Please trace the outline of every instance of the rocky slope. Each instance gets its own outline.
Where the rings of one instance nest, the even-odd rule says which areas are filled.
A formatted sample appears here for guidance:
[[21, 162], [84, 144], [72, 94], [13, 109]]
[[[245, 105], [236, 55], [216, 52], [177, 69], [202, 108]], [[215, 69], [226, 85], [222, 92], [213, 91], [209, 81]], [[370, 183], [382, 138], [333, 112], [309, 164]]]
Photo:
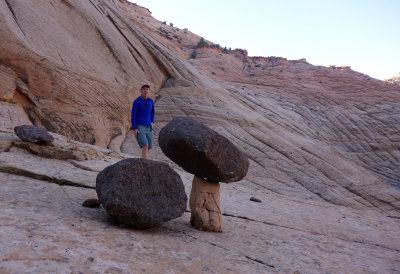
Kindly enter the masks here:
[[387, 82], [394, 84], [400, 84], [400, 72], [399, 75], [396, 76], [392, 78], [385, 80]]
[[[169, 26], [152, 18], [149, 10], [124, 1], [106, 1], [48, 0], [40, 3], [0, 0], [0, 100], [0, 189], [0, 205], [6, 209], [0, 216], [0, 270], [6, 272], [91, 272], [135, 272], [143, 270], [153, 272], [290, 272], [396, 272], [400, 267], [399, 219], [400, 215], [399, 86], [374, 79], [347, 68], [314, 66], [303, 60], [288, 60], [278, 57], [248, 57], [246, 51], [196, 46], [201, 38], [191, 32]], [[245, 152], [251, 160], [248, 176], [240, 182], [221, 186], [221, 202], [223, 214], [223, 233], [205, 233], [192, 229], [189, 224], [190, 212], [158, 228], [142, 231], [126, 229], [112, 222], [102, 209], [88, 209], [80, 206], [85, 198], [95, 197], [94, 182], [97, 172], [118, 160], [140, 154], [129, 127], [130, 106], [142, 82], [151, 82], [156, 102], [156, 136], [161, 127], [177, 115], [188, 115], [220, 132]], [[57, 134], [54, 146], [38, 146], [19, 141], [11, 130], [14, 126], [33, 123]], [[179, 172], [189, 193], [192, 177], [170, 162], [156, 144], [151, 158], [168, 162]], [[251, 195], [261, 199], [262, 204], [249, 201]]]

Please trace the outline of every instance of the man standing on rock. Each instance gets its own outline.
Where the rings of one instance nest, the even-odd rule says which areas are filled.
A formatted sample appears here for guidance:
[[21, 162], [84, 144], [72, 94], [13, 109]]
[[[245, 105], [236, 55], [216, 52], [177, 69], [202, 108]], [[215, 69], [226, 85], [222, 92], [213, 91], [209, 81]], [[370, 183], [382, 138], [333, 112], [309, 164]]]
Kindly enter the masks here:
[[149, 159], [149, 151], [152, 147], [153, 139], [153, 134], [152, 129], [153, 129], [155, 113], [154, 110], [154, 104], [153, 100], [149, 97], [150, 91], [150, 87], [147, 83], [140, 88], [141, 95], [133, 102], [131, 117], [131, 121], [135, 136], [139, 145], [142, 149], [142, 158]]

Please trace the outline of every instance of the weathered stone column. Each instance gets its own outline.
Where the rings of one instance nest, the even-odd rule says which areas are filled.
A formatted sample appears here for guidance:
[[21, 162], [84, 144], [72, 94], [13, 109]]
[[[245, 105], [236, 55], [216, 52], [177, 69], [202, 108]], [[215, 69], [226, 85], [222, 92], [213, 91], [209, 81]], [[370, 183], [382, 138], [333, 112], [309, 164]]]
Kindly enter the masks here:
[[221, 214], [220, 205], [220, 186], [218, 182], [215, 183], [206, 181], [201, 178], [194, 176], [190, 196], [189, 205], [191, 212], [191, 217], [190, 221], [191, 225], [197, 229], [217, 232], [221, 231], [222, 218]]

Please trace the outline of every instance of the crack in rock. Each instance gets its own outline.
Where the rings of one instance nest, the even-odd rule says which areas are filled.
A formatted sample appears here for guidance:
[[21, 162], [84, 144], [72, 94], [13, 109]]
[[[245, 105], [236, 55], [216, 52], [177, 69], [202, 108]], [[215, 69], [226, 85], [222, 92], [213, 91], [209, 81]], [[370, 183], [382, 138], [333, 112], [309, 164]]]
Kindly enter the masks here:
[[57, 184], [61, 186], [69, 186], [85, 188], [94, 189], [96, 187], [88, 186], [70, 181], [65, 179], [59, 179], [51, 177], [44, 175], [34, 173], [26, 170], [20, 169], [13, 167], [9, 167], [5, 166], [7, 167], [0, 167], [0, 172], [21, 176], [48, 182]]
[[275, 268], [275, 266], [267, 263], [259, 259], [254, 259], [248, 256], [245, 256], [246, 258], [256, 262], [267, 266], [273, 268]]
[[330, 237], [341, 240], [347, 242], [357, 243], [360, 244], [376, 246], [381, 248], [386, 249], [397, 252], [400, 252], [400, 250], [380, 245], [380, 244], [366, 242], [364, 241], [355, 240], [347, 239], [339, 237], [335, 237], [334, 235], [327, 235], [322, 233], [309, 231], [295, 228], [276, 224], [267, 222], [254, 220], [244, 216], [237, 216], [225, 213], [222, 213], [223, 216], [225, 216], [237, 218], [264, 224], [290, 229], [312, 234], [326, 237]]

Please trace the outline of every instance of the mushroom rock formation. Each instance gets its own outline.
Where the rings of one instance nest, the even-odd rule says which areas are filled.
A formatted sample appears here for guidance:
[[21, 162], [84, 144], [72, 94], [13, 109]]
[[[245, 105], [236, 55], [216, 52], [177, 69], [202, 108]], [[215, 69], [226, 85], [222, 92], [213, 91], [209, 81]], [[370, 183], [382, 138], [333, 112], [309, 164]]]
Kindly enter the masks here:
[[22, 125], [14, 128], [14, 130], [16, 134], [21, 140], [34, 143], [43, 144], [51, 143], [54, 141], [54, 137], [47, 131], [45, 130], [32, 125]]
[[115, 219], [127, 226], [135, 228], [145, 228], [159, 225], [172, 219], [180, 217], [186, 211], [187, 198], [181, 178], [168, 164], [156, 161], [141, 159], [125, 159], [104, 169], [97, 175], [96, 182], [96, 189], [100, 202], [108, 213]]
[[220, 205], [219, 182], [223, 182], [227, 183], [241, 180], [246, 176], [249, 166], [249, 162], [247, 157], [227, 139], [213, 130], [189, 117], [176, 117], [160, 130], [158, 141], [160, 146], [165, 155], [182, 167], [185, 170], [195, 175], [190, 196], [191, 221], [191, 225], [198, 229], [212, 231], [221, 231], [221, 216]]

